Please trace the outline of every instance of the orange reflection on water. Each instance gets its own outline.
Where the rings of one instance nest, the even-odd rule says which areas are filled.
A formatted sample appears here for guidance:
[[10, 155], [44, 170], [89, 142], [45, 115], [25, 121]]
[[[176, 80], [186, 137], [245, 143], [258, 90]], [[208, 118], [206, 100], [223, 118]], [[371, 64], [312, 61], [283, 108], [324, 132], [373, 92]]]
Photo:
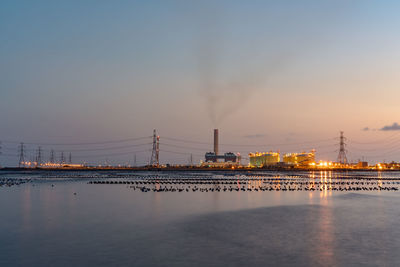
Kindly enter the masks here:
[[281, 182], [280, 177], [281, 179], [280, 175], [277, 175], [273, 177], [277, 180], [274, 180], [274, 182], [275, 188], [280, 190], [281, 188]]
[[[152, 199], [152, 210], [153, 210], [152, 215], [153, 217], [151, 218], [155, 221], [158, 221], [161, 216], [162, 210], [163, 210], [161, 204], [162, 206], [162, 200], [163, 194], [157, 193], [151, 194], [152, 196], [151, 201]], [[157, 190], [159, 190], [161, 186], [159, 180], [156, 180], [156, 182], [155, 186]]]
[[159, 180], [156, 180], [155, 188], [156, 190], [160, 190], [160, 184]]
[[311, 178], [310, 189], [313, 188], [315, 188], [315, 179], [316, 177], [314, 172], [313, 172], [310, 178]]
[[378, 181], [377, 182], [379, 187], [382, 187], [383, 183], [382, 182], [382, 172], [379, 171], [378, 174]]
[[319, 216], [318, 225], [317, 225], [319, 233], [316, 240], [317, 241], [316, 248], [316, 258], [318, 265], [325, 266], [335, 266], [334, 253], [334, 245], [335, 241], [334, 230], [333, 214], [332, 209], [327, 206], [328, 198], [324, 198], [321, 202], [326, 204], [321, 206]]

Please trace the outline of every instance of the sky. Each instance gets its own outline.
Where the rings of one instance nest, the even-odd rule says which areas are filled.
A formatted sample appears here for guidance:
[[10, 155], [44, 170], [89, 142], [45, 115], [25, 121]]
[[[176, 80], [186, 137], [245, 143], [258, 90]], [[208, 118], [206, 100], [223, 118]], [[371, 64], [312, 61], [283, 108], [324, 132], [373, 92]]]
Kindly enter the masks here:
[[57, 157], [71, 153], [74, 162], [122, 164], [134, 164], [134, 154], [138, 165], [149, 161], [153, 129], [160, 135], [161, 163], [187, 163], [191, 154], [195, 162], [200, 161], [206, 151], [212, 150], [212, 129], [220, 129], [221, 152], [239, 152], [245, 157], [249, 152], [262, 151], [300, 152], [316, 148], [318, 159], [335, 160], [338, 153], [339, 132], [343, 130], [347, 140], [348, 157], [352, 161], [400, 161], [400, 107], [397, 102], [400, 97], [400, 36], [398, 32], [400, 25], [400, 3], [396, 1], [346, 0], [322, 1], [112, 1], [1, 1], [0, 16], [0, 140], [2, 144], [0, 165], [15, 166], [18, 162], [18, 143], [25, 142], [26, 159], [33, 159], [40, 144], [44, 160], [48, 159], [50, 149], [54, 149]]

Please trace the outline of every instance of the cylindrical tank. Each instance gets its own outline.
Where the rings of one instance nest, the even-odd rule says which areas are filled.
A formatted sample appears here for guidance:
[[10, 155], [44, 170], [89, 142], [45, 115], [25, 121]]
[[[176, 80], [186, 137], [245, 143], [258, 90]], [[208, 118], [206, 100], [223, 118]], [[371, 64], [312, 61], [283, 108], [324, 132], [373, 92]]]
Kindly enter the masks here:
[[217, 156], [219, 152], [218, 149], [219, 143], [218, 145], [219, 140], [218, 133], [218, 129], [214, 129], [214, 151]]

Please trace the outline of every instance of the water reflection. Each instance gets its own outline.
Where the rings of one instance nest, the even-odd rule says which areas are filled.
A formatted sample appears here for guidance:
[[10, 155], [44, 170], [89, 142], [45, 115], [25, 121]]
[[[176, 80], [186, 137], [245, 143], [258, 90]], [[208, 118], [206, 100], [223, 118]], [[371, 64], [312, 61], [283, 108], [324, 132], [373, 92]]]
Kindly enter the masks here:
[[382, 172], [380, 171], [378, 171], [378, 176], [377, 174], [378, 178], [378, 182], [377, 180], [378, 184], [379, 185], [377, 186], [382, 187], [383, 183], [382, 182]]
[[[161, 205], [161, 201], [162, 195], [160, 194], [153, 194], [152, 197], [153, 216], [154, 221], [155, 220], [159, 220], [161, 214], [160, 214], [162, 209]], [[160, 184], [158, 178], [156, 181], [155, 188], [158, 190], [160, 190]]]
[[[388, 182], [384, 173], [340, 173], [329, 171], [318, 171], [304, 174], [276, 173], [259, 174], [252, 176], [209, 176], [188, 181], [174, 174], [167, 177], [150, 173], [136, 179], [119, 181], [142, 181], [138, 186], [145, 186], [152, 189], [146, 193], [132, 188], [133, 184], [104, 184], [88, 185], [86, 180], [78, 180], [67, 183], [59, 183], [53, 188], [48, 181], [36, 186], [26, 185], [14, 189], [1, 188], [0, 200], [2, 238], [0, 249], [4, 252], [0, 262], [2, 266], [18, 265], [35, 266], [53, 265], [59, 262], [82, 266], [93, 265], [128, 265], [147, 266], [152, 265], [191, 266], [221, 265], [238, 266], [300, 266], [353, 266], [359, 264], [381, 266], [399, 266], [400, 256], [395, 252], [400, 250], [400, 231], [397, 226], [400, 219], [398, 193], [381, 191], [377, 194], [373, 192], [346, 192], [346, 189], [358, 187], [386, 187]], [[164, 188], [191, 188], [196, 187], [209, 190], [185, 191], [158, 191]], [[391, 174], [394, 178], [390, 183], [399, 182], [400, 174]], [[72, 195], [79, 189], [78, 198]], [[316, 190], [306, 192], [305, 188]], [[284, 190], [297, 190], [289, 193]]]
[[28, 230], [31, 226], [31, 220], [32, 204], [31, 191], [31, 187], [29, 186], [25, 186], [22, 195], [22, 213], [21, 211], [22, 218], [22, 226], [23, 230]]
[[319, 209], [318, 218], [318, 225], [317, 223], [318, 230], [317, 234], [318, 234], [317, 238], [316, 250], [314, 254], [318, 265], [323, 266], [336, 266], [334, 255], [335, 236], [334, 232], [333, 217], [333, 213], [332, 209], [328, 205], [328, 198], [325, 197], [322, 202], [324, 204], [322, 208]]

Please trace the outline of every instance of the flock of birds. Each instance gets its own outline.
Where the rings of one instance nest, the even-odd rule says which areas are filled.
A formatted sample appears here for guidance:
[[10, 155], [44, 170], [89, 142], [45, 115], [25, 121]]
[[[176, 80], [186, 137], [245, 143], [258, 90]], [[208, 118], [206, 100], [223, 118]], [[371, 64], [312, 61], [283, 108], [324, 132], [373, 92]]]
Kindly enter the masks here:
[[267, 191], [360, 191], [397, 191], [400, 181], [386, 180], [370, 178], [336, 179], [289, 178], [263, 178], [259, 179], [251, 178], [240, 178], [236, 179], [232, 178], [167, 178], [160, 177], [152, 178], [148, 178], [129, 180], [122, 179], [120, 180], [107, 180], [109, 179], [90, 181], [89, 184], [106, 184], [111, 185], [113, 184], [126, 185], [134, 190], [139, 190], [145, 192], [212, 192]]
[[17, 185], [17, 186], [31, 181], [31, 179], [24, 179], [16, 178], [18, 179], [8, 178], [0, 178], [0, 187], [9, 187]]
[[[115, 185], [125, 185], [134, 190], [138, 190], [142, 192], [234, 192], [285, 191], [399, 191], [400, 177], [378, 177], [375, 175], [356, 175], [338, 174], [335, 176], [328, 176], [321, 173], [318, 175], [307, 173], [297, 175], [273, 175], [269, 174], [247, 175], [233, 175], [206, 173], [199, 174], [195, 173], [178, 174], [174, 173], [157, 175], [151, 174], [112, 173], [84, 174], [60, 174], [52, 173], [40, 178], [57, 180], [66, 179], [70, 180], [81, 179], [89, 179], [88, 184]], [[25, 179], [21, 178], [0, 178], [0, 186], [8, 187], [31, 182], [34, 187], [34, 179], [29, 178]]]

